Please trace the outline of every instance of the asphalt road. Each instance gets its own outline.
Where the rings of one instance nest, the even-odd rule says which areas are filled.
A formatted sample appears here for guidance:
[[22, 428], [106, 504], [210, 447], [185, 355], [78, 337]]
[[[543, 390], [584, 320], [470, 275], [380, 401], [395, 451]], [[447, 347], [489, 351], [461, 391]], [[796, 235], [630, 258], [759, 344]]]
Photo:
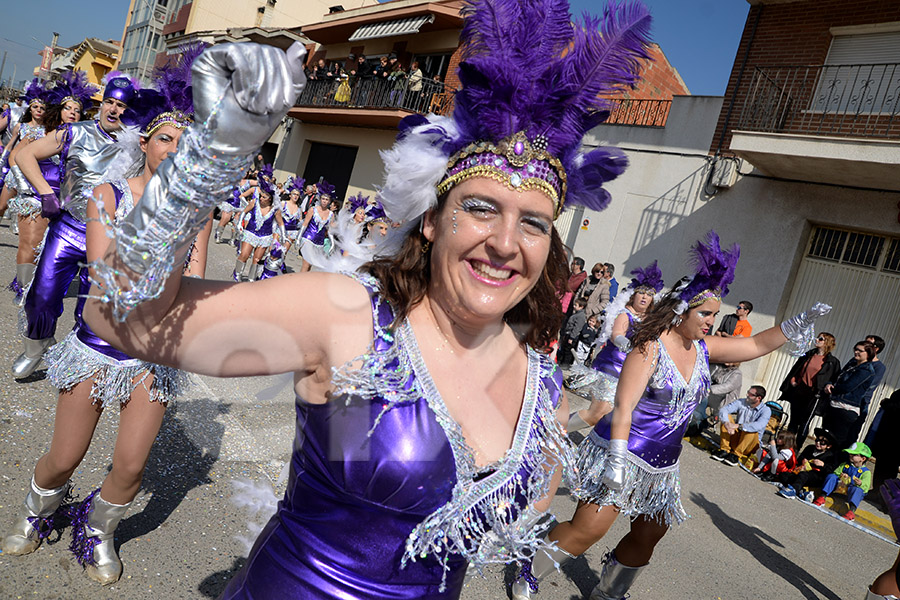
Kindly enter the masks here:
[[[290, 455], [294, 424], [294, 410], [290, 376], [233, 380], [199, 377], [190, 393], [169, 410], [147, 468], [143, 488], [116, 533], [125, 572], [119, 583], [103, 588], [86, 578], [68, 552], [69, 530], [54, 535], [36, 553], [22, 557], [0, 555], [0, 600], [15, 598], [117, 600], [216, 598], [241, 562], [248, 517], [230, 504], [235, 479], [245, 478], [268, 485], [276, 481]], [[683, 499], [691, 519], [670, 531], [658, 546], [653, 560], [632, 589], [632, 599], [676, 600], [805, 599], [851, 600], [864, 598], [866, 586], [895, 560], [898, 548], [800, 502], [777, 497], [775, 487], [759, 481], [740, 470], [709, 460], [707, 453], [686, 443], [682, 458]], [[40, 370], [27, 381], [14, 381], [7, 368], [22, 348], [16, 332], [17, 313], [10, 294], [0, 298], [0, 526], [5, 530], [19, 508], [35, 462], [49, 446], [57, 394]], [[627, 532], [628, 520], [620, 518], [608, 535], [587, 553], [546, 579], [540, 598], [575, 600], [590, 592], [597, 580], [602, 556]], [[109, 410], [101, 419], [90, 451], [72, 479], [81, 498], [101, 483], [110, 465], [118, 417]], [[513, 568], [498, 566], [471, 580], [462, 596], [465, 600], [506, 598]], [[13, 279], [16, 240], [6, 219], [0, 226], [0, 272]], [[233, 268], [234, 254], [228, 245], [212, 246], [209, 277], [225, 280]], [[561, 521], [571, 517], [575, 502], [562, 489], [552, 507]], [[58, 339], [71, 328], [74, 299], [69, 298], [58, 332]], [[299, 259], [291, 252], [287, 265], [299, 269]], [[352, 535], [353, 523], [347, 523], [347, 535]]]

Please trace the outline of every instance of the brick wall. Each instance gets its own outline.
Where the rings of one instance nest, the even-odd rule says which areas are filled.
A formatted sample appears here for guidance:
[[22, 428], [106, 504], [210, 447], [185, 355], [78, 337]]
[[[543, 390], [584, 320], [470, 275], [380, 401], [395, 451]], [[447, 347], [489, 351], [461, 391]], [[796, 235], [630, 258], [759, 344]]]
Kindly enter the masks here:
[[689, 90], [675, 68], [670, 63], [658, 45], [654, 44], [649, 50], [652, 60], [646, 63], [641, 73], [641, 81], [636, 89], [627, 93], [627, 97], [635, 99], [658, 99], [669, 100], [675, 95], [690, 95]]
[[[711, 155], [721, 145], [722, 152], [727, 154], [731, 136], [730, 132], [744, 105], [743, 99], [747, 96], [754, 66], [820, 65], [824, 63], [832, 38], [830, 27], [864, 25], [900, 21], [900, 3], [896, 0], [810, 0], [785, 4], [755, 4], [750, 9], [726, 90], [725, 99], [710, 150]], [[725, 137], [722, 133], [732, 99], [734, 104]], [[739, 83], [738, 76], [744, 58], [747, 58], [745, 70]], [[758, 18], [756, 30], [751, 43], [751, 33]]]

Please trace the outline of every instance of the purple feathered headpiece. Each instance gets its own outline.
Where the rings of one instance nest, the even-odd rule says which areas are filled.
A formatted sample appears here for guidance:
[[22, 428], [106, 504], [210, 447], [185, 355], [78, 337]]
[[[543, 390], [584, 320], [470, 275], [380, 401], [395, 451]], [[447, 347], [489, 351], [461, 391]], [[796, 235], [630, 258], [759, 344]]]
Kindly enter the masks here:
[[264, 163], [260, 168], [257, 174], [257, 180], [260, 181], [265, 179], [270, 181], [274, 180], [274, 169], [273, 164], [269, 163]]
[[20, 98], [23, 101], [30, 106], [31, 104], [36, 102], [43, 104], [47, 104], [47, 83], [35, 77], [26, 87], [24, 93]]
[[138, 90], [122, 117], [123, 122], [138, 127], [142, 134], [148, 137], [165, 124], [171, 125], [179, 129], [186, 129], [193, 121], [193, 105], [191, 81], [191, 67], [194, 61], [206, 47], [202, 42], [184, 48], [183, 52], [173, 61], [157, 69], [154, 74], [153, 88]]
[[333, 198], [336, 188], [335, 186], [322, 179], [316, 184], [317, 188], [318, 195], [326, 195]]
[[381, 222], [390, 222], [390, 218], [386, 214], [384, 207], [380, 201], [376, 198], [375, 202], [366, 206], [366, 223]]
[[[458, 72], [462, 88], [456, 92], [453, 118], [415, 115], [405, 118], [395, 148], [383, 154], [387, 171], [382, 193], [389, 214], [396, 213], [399, 218], [420, 214], [435, 204], [436, 198], [469, 177], [489, 177], [506, 184], [511, 190], [542, 190], [553, 200], [557, 217], [565, 203], [582, 205], [600, 211], [611, 201], [603, 185], [623, 172], [627, 162], [623, 153], [615, 148], [598, 148], [582, 154], [580, 147], [585, 133], [606, 119], [617, 95], [638, 83], [642, 62], [648, 59], [650, 14], [641, 3], [613, 0], [599, 19], [586, 14], [581, 21], [572, 23], [567, 0], [467, 0], [464, 6], [465, 23], [460, 37], [466, 51]], [[436, 180], [436, 192], [432, 197], [409, 189]], [[401, 207], [401, 193], [417, 205], [415, 211]], [[411, 176], [411, 169], [434, 168], [432, 172]]]
[[728, 285], [734, 281], [734, 275], [740, 252], [739, 244], [734, 244], [727, 250], [721, 249], [719, 236], [711, 229], [704, 240], [698, 241], [691, 249], [692, 262], [696, 273], [691, 278], [683, 278], [674, 291], [682, 301], [679, 314], [684, 310], [698, 306], [709, 299], [720, 299], [728, 294]]
[[293, 176], [289, 178], [285, 187], [289, 193], [296, 190], [302, 194], [304, 190], [305, 183], [305, 179], [299, 177]]
[[650, 295], [654, 295], [662, 290], [664, 285], [661, 271], [658, 266], [655, 260], [645, 268], [636, 268], [630, 272], [633, 277], [628, 287], [636, 291], [646, 290]]
[[79, 70], [69, 70], [61, 74], [47, 94], [47, 102], [52, 105], [62, 105], [70, 101], [77, 102], [82, 109], [92, 106], [92, 96], [99, 91], [99, 86], [89, 83], [86, 72]]
[[358, 195], [351, 196], [347, 199], [348, 211], [352, 214], [361, 208], [365, 210], [368, 205], [369, 197], [365, 196], [361, 193], [356, 194]]
[[263, 192], [274, 198], [276, 193], [275, 191], [274, 180], [270, 177], [259, 177], [257, 181], [259, 189]]

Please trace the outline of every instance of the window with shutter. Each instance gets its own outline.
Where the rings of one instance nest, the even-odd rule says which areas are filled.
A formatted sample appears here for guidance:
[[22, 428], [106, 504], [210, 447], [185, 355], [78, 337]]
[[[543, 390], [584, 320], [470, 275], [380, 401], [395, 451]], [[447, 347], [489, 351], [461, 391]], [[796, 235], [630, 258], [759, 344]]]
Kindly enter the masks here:
[[811, 109], [817, 112], [849, 114], [897, 114], [900, 110], [900, 31], [892, 31], [851, 35], [837, 35], [833, 38], [826, 61], [821, 73]]

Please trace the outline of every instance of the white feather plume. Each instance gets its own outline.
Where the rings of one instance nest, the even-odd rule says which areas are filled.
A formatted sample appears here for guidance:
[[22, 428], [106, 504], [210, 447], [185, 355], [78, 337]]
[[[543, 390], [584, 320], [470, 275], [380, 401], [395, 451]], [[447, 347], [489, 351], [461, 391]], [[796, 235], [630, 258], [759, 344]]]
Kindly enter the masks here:
[[104, 176], [103, 181], [117, 181], [134, 177], [142, 172], [145, 161], [145, 155], [140, 148], [140, 135], [136, 127], [125, 127], [117, 133], [117, 152]]

